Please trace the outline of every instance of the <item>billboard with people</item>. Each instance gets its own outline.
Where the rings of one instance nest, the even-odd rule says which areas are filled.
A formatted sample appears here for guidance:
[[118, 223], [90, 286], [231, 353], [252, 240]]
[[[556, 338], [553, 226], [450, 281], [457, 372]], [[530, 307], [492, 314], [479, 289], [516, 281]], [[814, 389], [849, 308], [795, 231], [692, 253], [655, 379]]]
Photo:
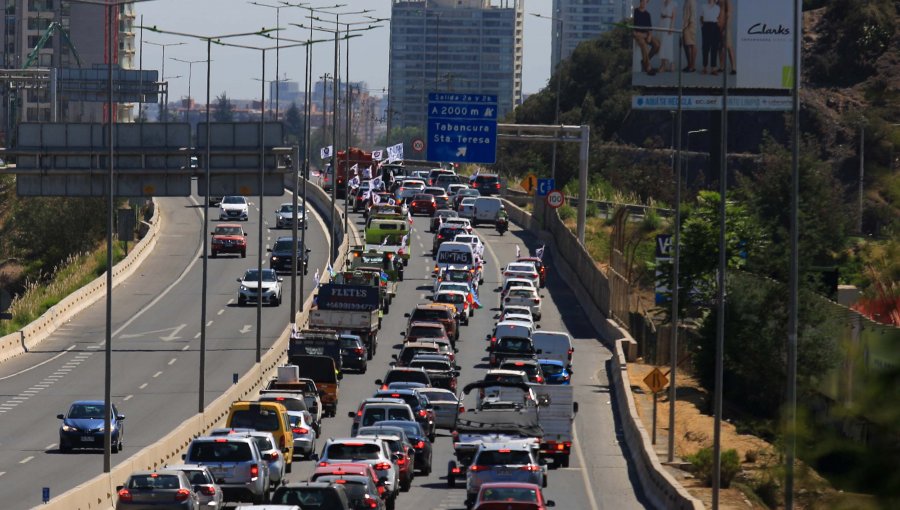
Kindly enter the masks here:
[[[722, 86], [723, 74], [727, 73], [728, 87], [754, 89], [790, 89], [793, 72], [793, 4], [783, 0], [634, 0], [632, 37], [633, 45], [633, 86], [676, 87], [680, 69], [684, 87], [718, 88]], [[680, 52], [681, 66], [678, 70]]]

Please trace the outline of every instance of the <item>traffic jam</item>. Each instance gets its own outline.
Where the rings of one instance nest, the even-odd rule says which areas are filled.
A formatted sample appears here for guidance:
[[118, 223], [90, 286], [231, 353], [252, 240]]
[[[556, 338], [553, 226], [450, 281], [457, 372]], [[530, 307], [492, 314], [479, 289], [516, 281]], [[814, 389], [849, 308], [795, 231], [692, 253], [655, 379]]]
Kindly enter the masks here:
[[[454, 491], [465, 491], [465, 509], [541, 509], [556, 506], [545, 495], [554, 468], [568, 467], [573, 445], [573, 422], [578, 409], [571, 384], [573, 344], [568, 332], [540, 329], [542, 293], [549, 272], [541, 248], [503, 261], [499, 288], [485, 289], [485, 247], [480, 232], [503, 235], [509, 227], [496, 174], [457, 175], [451, 168], [415, 169], [384, 165], [363, 172], [338, 165], [339, 181], [347, 183], [346, 202], [358, 222], [364, 242], [349, 248], [344, 268], [324, 267], [328, 282], [316, 272], [316, 292], [307, 325], [291, 332], [285, 362], [254, 400], [233, 402], [222, 427], [189, 442], [180, 464], [134, 473], [118, 489], [116, 509], [151, 508], [222, 508], [250, 503], [239, 508], [404, 509], [403, 496], [420, 476]], [[372, 394], [338, 417], [341, 388], [351, 378], [371, 378]], [[431, 249], [413, 255], [411, 239], [414, 227], [432, 235]], [[428, 288], [423, 301], [410, 308], [397, 310], [398, 295]], [[431, 273], [430, 283], [403, 281], [410, 265], [427, 265]], [[433, 454], [435, 442], [452, 442], [453, 460], [437, 464]], [[483, 365], [460, 366], [460, 351], [483, 351]], [[493, 314], [493, 328], [477, 332], [469, 323], [476, 314]], [[385, 320], [406, 325], [399, 338], [380, 337]], [[391, 350], [388, 369], [369, 365], [380, 348]], [[240, 226], [229, 225], [226, 234], [236, 238], [231, 250], [242, 255]], [[341, 421], [337, 427], [344, 436], [323, 434], [327, 420]]]

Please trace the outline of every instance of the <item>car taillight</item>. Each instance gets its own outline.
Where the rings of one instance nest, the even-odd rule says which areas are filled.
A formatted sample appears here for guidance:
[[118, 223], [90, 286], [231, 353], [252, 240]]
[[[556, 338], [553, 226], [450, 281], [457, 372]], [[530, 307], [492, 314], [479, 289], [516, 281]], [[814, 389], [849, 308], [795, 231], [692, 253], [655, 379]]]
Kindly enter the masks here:
[[479, 465], [472, 465], [469, 467], [469, 471], [474, 472], [484, 471], [489, 469], [489, 466]]
[[407, 461], [406, 457], [401, 457], [397, 459], [397, 463], [400, 467], [401, 466], [405, 465]]
[[250, 476], [255, 480], [259, 475], [259, 467], [257, 464], [253, 464], [250, 468]]
[[271, 451], [270, 456], [272, 461], [277, 461], [279, 457], [279, 452], [275, 451]]
[[358, 355], [362, 355], [363, 353], [363, 349], [361, 348], [354, 348], [354, 353]]
[[540, 300], [539, 298], [535, 298], [531, 300], [534, 302], [532, 303], [536, 304], [540, 304]]
[[421, 410], [419, 410], [418, 413], [419, 416], [425, 418], [427, 414], [427, 411], [423, 409]]
[[322, 461], [318, 463], [319, 468], [320, 467], [323, 467], [328, 466], [328, 462], [326, 461]]
[[381, 462], [374, 465], [374, 469], [377, 471], [382, 471], [390, 469], [391, 465], [389, 463]]
[[366, 495], [364, 500], [364, 504], [366, 508], [370, 508], [373, 509], [377, 508], [378, 504], [376, 500], [367, 495]]
[[461, 414], [465, 412], [465, 407], [461, 405], [458, 408], [458, 413]]
[[540, 466], [534, 465], [527, 465], [519, 468], [521, 471], [535, 472], [539, 471], [541, 469]]
[[190, 497], [191, 493], [189, 490], [183, 488], [176, 490], [175, 496], [175, 500], [178, 501], [185, 501]]
[[420, 440], [416, 443], [415, 448], [418, 449], [423, 449], [425, 446], [425, 442], [422, 440]]
[[117, 492], [119, 501], [131, 503], [133, 501], [133, 497], [129, 490], [124, 488]]
[[461, 468], [458, 466], [454, 466], [451, 470], [451, 471], [453, 474], [457, 474], [461, 473]]
[[496, 188], [494, 189], [500, 189], [500, 185], [499, 183], [495, 183], [494, 187]]
[[201, 486], [200, 487], [200, 493], [206, 496], [214, 496], [216, 493], [216, 489], [214, 486], [210, 485], [203, 485]]
[[537, 376], [536, 378], [536, 382], [538, 383], [542, 383], [544, 382], [544, 378], [540, 376]]

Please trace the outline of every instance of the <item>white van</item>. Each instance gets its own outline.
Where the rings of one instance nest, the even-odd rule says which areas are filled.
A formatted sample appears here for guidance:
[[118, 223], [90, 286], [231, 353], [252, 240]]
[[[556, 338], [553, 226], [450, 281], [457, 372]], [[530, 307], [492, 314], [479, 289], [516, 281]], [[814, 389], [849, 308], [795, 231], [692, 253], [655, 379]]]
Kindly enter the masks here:
[[468, 243], [456, 242], [445, 242], [441, 244], [435, 257], [435, 268], [434, 273], [437, 274], [443, 269], [451, 266], [463, 267], [467, 269], [471, 269], [475, 267], [475, 254], [472, 245]]
[[505, 207], [500, 199], [495, 197], [477, 197], [474, 204], [474, 211], [471, 220], [474, 227], [481, 223], [494, 223], [500, 211], [505, 209]]
[[540, 352], [537, 356], [540, 359], [551, 359], [560, 361], [568, 366], [571, 365], [572, 355], [574, 351], [571, 337], [567, 332], [557, 331], [545, 331], [541, 330], [533, 333], [532, 338], [535, 350]]

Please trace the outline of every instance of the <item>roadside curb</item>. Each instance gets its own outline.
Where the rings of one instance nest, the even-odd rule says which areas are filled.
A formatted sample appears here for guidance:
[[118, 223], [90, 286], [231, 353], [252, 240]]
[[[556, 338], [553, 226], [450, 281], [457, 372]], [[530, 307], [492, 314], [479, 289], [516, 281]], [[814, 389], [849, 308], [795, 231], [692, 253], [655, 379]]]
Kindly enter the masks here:
[[[263, 355], [260, 362], [252, 367], [230, 388], [208, 405], [202, 413], [194, 414], [171, 432], [156, 442], [142, 449], [121, 463], [113, 467], [110, 473], [104, 473], [55, 497], [47, 504], [37, 506], [32, 508], [43, 510], [92, 510], [114, 508], [116, 500], [116, 486], [122, 484], [133, 471], [158, 469], [168, 464], [181, 462], [180, 454], [194, 438], [201, 436], [216, 426], [226, 416], [233, 401], [250, 398], [266, 383], [286, 359], [286, 350], [290, 335], [289, 324], [269, 349]], [[340, 210], [331, 208], [330, 196], [310, 182], [307, 189], [307, 198], [328, 223], [333, 215], [340, 218]], [[306, 324], [312, 303], [312, 290], [294, 320], [299, 328]], [[343, 267], [349, 246], [348, 236], [343, 235], [334, 267]]]
[[705, 508], [702, 502], [692, 496], [661, 464], [652, 445], [648, 434], [639, 418], [631, 390], [627, 369], [627, 360], [632, 359], [638, 345], [627, 331], [620, 327], [599, 308], [583, 285], [584, 278], [574, 271], [567, 257], [559, 252], [556, 240], [550, 233], [544, 230], [533, 216], [508, 200], [503, 199], [511, 221], [542, 240], [550, 251], [554, 268], [569, 288], [573, 291], [595, 330], [600, 334], [601, 340], [613, 353], [607, 370], [611, 377], [628, 453], [646, 495], [656, 508], [687, 510], [701, 510]]
[[[106, 295], [106, 272], [83, 287], [68, 295], [38, 318], [18, 331], [0, 338], [0, 364], [29, 351], [33, 349], [78, 313], [97, 302]], [[113, 267], [113, 288], [133, 274], [155, 247], [162, 221], [157, 202], [153, 199], [153, 214], [150, 220], [150, 226], [145, 236], [135, 244], [132, 251], [122, 260]]]

